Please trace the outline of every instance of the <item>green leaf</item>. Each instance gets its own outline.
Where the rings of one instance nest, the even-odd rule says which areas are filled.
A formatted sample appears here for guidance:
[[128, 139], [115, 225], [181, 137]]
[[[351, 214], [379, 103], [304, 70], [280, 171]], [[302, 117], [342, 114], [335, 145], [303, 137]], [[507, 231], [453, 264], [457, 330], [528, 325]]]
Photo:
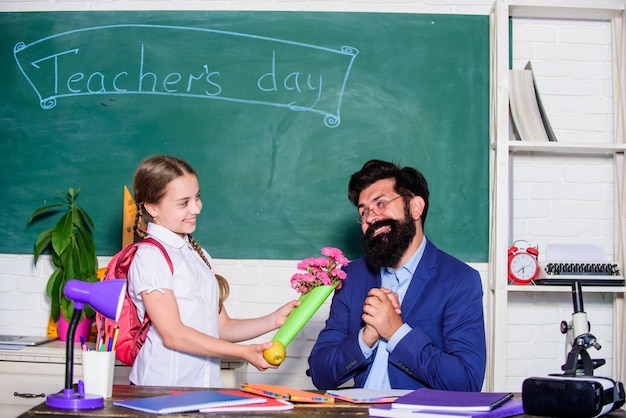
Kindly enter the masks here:
[[81, 189], [81, 187], [77, 187], [76, 189], [70, 188], [69, 187], [69, 192], [70, 193], [66, 194], [71, 202], [73, 203], [77, 198]]
[[80, 275], [81, 280], [86, 280], [90, 277], [94, 275], [97, 269], [97, 261], [89, 255], [83, 252], [79, 253], [79, 261], [81, 274]]
[[50, 277], [47, 284], [46, 292], [51, 302], [51, 314], [54, 321], [58, 321], [60, 314], [60, 303], [62, 296], [62, 290], [64, 286], [64, 277], [62, 269], [57, 268]]
[[53, 251], [51, 254], [52, 257], [52, 261], [54, 266], [59, 268], [63, 268], [63, 263], [60, 256]]
[[60, 315], [60, 299], [58, 298], [54, 298], [56, 299], [51, 299], [51, 316], [54, 322], [58, 322]]
[[84, 262], [85, 255], [77, 243], [74, 240], [68, 248], [71, 252], [71, 261], [72, 269], [74, 274], [72, 278], [80, 280], [83, 280], [91, 274], [90, 272], [85, 273], [88, 267]]
[[51, 300], [57, 297], [59, 293], [58, 291], [59, 287], [59, 284], [62, 279], [62, 271], [60, 268], [56, 268], [49, 278], [46, 287], [46, 293]]
[[72, 216], [71, 211], [61, 217], [57, 223], [54, 229], [52, 236], [52, 246], [54, 250], [57, 254], [62, 254], [65, 250], [70, 240], [73, 228]]
[[80, 248], [80, 252], [77, 253], [79, 257], [81, 265], [81, 271], [85, 272], [87, 276], [93, 274], [97, 269], [97, 262], [95, 242], [92, 235], [80, 229], [76, 234], [76, 247]]
[[70, 323], [74, 310], [74, 304], [72, 300], [64, 297], [61, 301], [61, 312], [62, 312], [65, 319], [68, 323]]
[[71, 188], [70, 187], [68, 192], [61, 191], [57, 191], [57, 193], [64, 197], [65, 201], [66, 199], [67, 201], [70, 206], [73, 205], [74, 197], [73, 189]]
[[76, 229], [81, 229], [86, 228], [85, 224], [84, 223], [78, 207], [74, 206], [75, 207], [72, 207], [71, 213], [73, 225]]
[[46, 248], [48, 248], [51, 242], [51, 239], [54, 228], [49, 229], [45, 230], [40, 234], [36, 240], [34, 250], [34, 262], [36, 263], [39, 257]]
[[66, 269], [70, 267], [72, 262], [72, 258], [71, 251], [65, 251], [62, 253], [57, 255], [60, 267]]
[[31, 215], [29, 219], [29, 223], [32, 223], [34, 219], [40, 215], [45, 213], [54, 209], [57, 210], [65, 206], [69, 206], [66, 204], [50, 204], [52, 205], [47, 205], [39, 208], [34, 211]]
[[82, 220], [83, 220], [83, 223], [87, 225], [93, 230], [95, 229], [95, 225], [91, 218], [90, 217], [84, 209], [80, 207], [77, 208]]
[[93, 319], [95, 316], [95, 310], [89, 305], [85, 305], [83, 312], [85, 316], [91, 319]]

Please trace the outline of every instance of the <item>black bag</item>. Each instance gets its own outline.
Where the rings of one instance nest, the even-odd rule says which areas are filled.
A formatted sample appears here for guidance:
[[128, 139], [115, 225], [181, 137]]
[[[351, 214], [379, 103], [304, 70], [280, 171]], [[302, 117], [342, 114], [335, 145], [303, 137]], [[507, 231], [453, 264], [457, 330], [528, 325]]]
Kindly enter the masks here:
[[528, 415], [547, 416], [561, 418], [590, 418], [602, 416], [623, 405], [625, 396], [622, 382], [616, 382], [609, 378], [590, 376], [571, 377], [561, 376], [550, 376], [548, 377], [532, 377], [524, 380], [522, 390], [522, 396], [524, 412]]

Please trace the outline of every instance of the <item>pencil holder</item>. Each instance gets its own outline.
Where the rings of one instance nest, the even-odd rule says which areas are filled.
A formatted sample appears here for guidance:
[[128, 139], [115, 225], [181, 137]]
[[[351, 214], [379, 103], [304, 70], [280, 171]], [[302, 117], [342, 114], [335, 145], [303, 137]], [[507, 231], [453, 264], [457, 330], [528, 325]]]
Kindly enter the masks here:
[[85, 393], [101, 396], [104, 398], [110, 398], [112, 395], [112, 390], [114, 374], [115, 358], [115, 351], [98, 351], [92, 350], [90, 351], [82, 351], [82, 368]]

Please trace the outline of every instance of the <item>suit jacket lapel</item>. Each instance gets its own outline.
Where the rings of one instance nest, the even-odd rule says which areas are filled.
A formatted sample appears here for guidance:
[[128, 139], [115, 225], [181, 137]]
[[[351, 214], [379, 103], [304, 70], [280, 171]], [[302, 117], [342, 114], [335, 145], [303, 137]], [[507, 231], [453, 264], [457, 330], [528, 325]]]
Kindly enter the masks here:
[[411, 280], [401, 307], [402, 311], [408, 312], [413, 310], [427, 282], [433, 278], [432, 273], [437, 256], [437, 248], [429, 241], [427, 241], [424, 253]]

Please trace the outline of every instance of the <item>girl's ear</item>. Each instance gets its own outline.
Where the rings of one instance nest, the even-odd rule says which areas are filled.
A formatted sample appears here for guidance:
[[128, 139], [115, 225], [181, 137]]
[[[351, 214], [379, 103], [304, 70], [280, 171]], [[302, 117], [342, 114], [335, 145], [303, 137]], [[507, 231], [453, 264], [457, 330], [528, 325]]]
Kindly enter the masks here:
[[148, 203], [143, 203], [143, 206], [145, 210], [150, 216], [153, 220], [157, 215], [157, 212], [156, 205], [155, 205]]

